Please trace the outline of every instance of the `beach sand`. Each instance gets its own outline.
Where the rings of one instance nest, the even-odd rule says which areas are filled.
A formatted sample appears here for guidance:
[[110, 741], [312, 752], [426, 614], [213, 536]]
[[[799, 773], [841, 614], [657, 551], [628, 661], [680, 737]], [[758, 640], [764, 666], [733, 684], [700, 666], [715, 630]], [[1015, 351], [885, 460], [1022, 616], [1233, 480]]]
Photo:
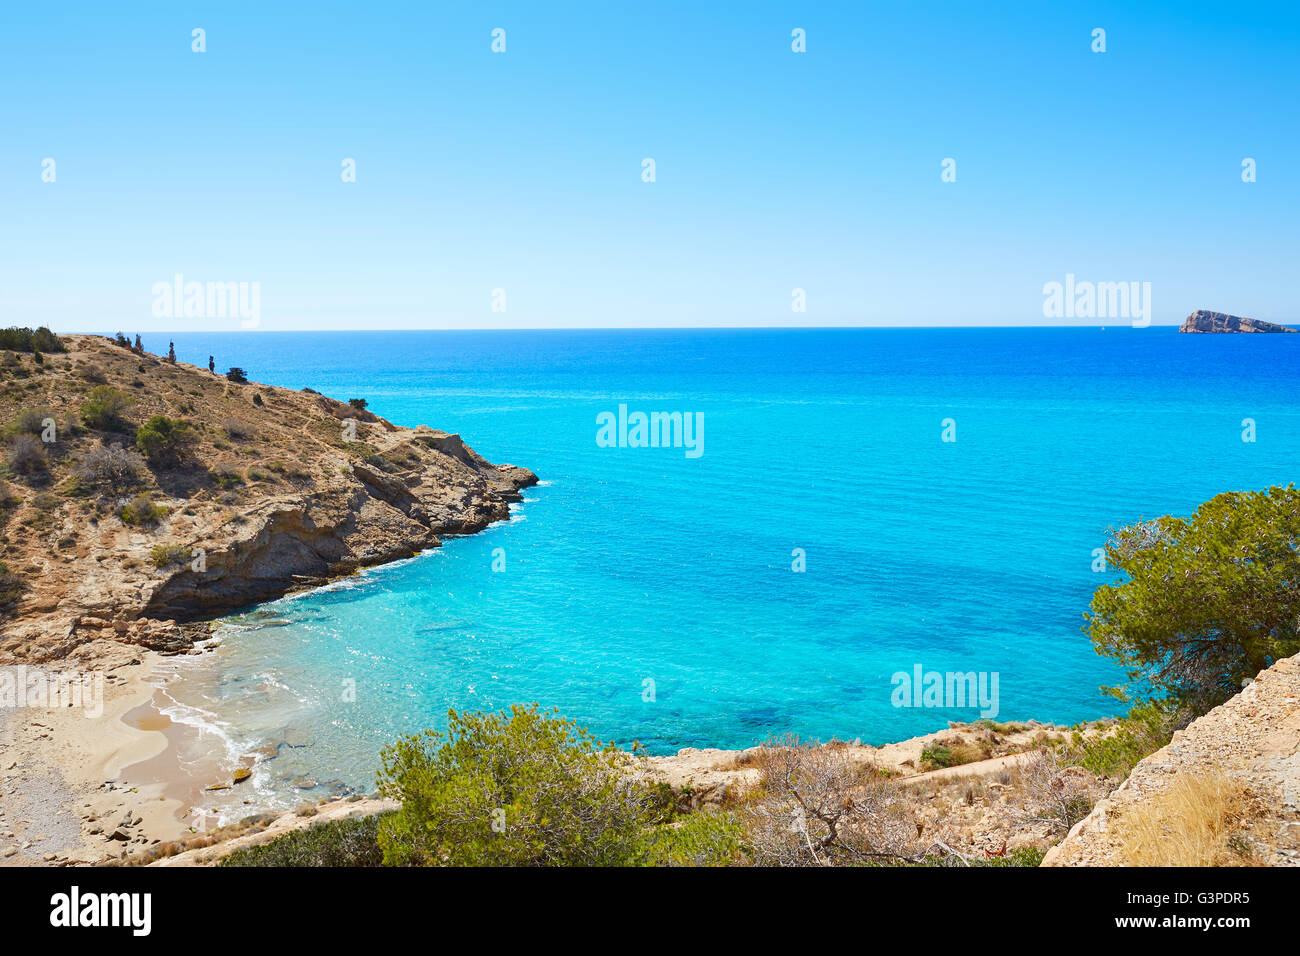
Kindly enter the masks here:
[[[149, 679], [160, 658], [155, 652], [110, 641], [96, 641], [44, 670], [48, 673], [75, 671], [104, 674], [102, 712], [73, 707], [0, 709], [0, 865], [65, 864], [99, 862], [155, 842], [175, 839], [188, 831], [187, 813], [190, 808], [175, 779], [166, 777], [167, 754], [173, 751], [162, 715], [151, 722], [145, 715], [156, 690]], [[129, 723], [123, 719], [134, 711], [137, 716]]]

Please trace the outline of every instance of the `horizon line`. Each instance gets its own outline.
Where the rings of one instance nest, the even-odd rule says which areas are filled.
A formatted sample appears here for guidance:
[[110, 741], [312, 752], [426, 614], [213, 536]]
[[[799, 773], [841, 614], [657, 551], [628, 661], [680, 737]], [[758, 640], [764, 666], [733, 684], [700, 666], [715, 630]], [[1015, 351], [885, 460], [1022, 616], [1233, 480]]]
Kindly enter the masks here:
[[[754, 331], [859, 331], [882, 330], [1004, 330], [1130, 329], [1137, 331], [1180, 328], [1182, 323], [1153, 323], [1137, 328], [1126, 321], [1113, 325], [1088, 324], [1016, 325], [855, 325], [797, 326], [556, 326], [504, 326], [353, 328], [281, 328], [173, 329], [131, 331], [131, 335], [208, 334], [289, 334], [375, 332], [627, 332]], [[60, 335], [85, 335], [112, 338], [115, 333], [95, 331], [56, 331]]]

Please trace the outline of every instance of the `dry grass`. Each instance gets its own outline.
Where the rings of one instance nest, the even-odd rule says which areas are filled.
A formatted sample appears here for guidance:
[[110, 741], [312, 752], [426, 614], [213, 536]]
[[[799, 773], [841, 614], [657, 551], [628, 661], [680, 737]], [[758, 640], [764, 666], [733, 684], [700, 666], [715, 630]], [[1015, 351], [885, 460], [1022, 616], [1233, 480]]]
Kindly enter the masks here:
[[1249, 793], [1240, 782], [1223, 775], [1195, 775], [1182, 773], [1176, 776], [1171, 785], [1126, 810], [1115, 826], [1125, 863], [1135, 866], [1188, 866], [1197, 867], [1241, 865], [1247, 862], [1240, 850], [1243, 841], [1233, 838], [1250, 812]]

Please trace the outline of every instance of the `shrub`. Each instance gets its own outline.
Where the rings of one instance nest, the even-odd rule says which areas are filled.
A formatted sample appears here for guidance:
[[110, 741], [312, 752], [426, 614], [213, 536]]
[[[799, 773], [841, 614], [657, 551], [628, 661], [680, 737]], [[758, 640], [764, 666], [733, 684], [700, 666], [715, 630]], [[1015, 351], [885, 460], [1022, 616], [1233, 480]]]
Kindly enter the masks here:
[[1102, 735], [1084, 738], [1077, 730], [1066, 751], [1072, 762], [1095, 774], [1116, 779], [1126, 778], [1139, 761], [1169, 743], [1174, 731], [1190, 722], [1192, 714], [1179, 711], [1168, 702], [1148, 702], [1135, 707], [1110, 730]]
[[1108, 791], [1104, 781], [1082, 767], [1071, 765], [1067, 757], [1053, 750], [1039, 749], [1019, 764], [1015, 772], [1025, 808], [1019, 823], [1047, 824], [1049, 833], [1058, 833], [1063, 836], [1086, 815]]
[[33, 330], [29, 327], [11, 327], [0, 330], [0, 349], [5, 349], [23, 352], [39, 352], [60, 353], [66, 350], [63, 341], [49, 329], [43, 326]]
[[225, 867], [375, 867], [383, 864], [383, 853], [378, 842], [378, 830], [387, 814], [374, 815], [315, 824], [305, 829], [292, 831], [269, 842], [240, 849], [222, 859], [218, 865]]
[[152, 464], [169, 464], [178, 462], [191, 456], [198, 439], [197, 433], [187, 421], [157, 415], [150, 417], [137, 431], [136, 446]]
[[121, 493], [141, 483], [146, 464], [138, 455], [118, 444], [96, 448], [87, 452], [73, 474], [81, 488], [100, 489], [113, 493]]
[[223, 422], [223, 427], [228, 437], [237, 440], [244, 440], [248, 438], [252, 435], [253, 429], [248, 423], [238, 419], [232, 418], [228, 418]]
[[42, 442], [31, 435], [23, 434], [16, 437], [10, 446], [7, 464], [11, 472], [29, 476], [44, 472], [48, 469], [48, 463]]
[[687, 815], [678, 823], [658, 828], [650, 834], [650, 848], [647, 863], [654, 866], [725, 866], [744, 862], [745, 830], [739, 819], [731, 812], [712, 809], [702, 809]]
[[240, 384], [246, 384], [248, 379], [243, 369], [239, 367], [231, 367], [226, 374], [227, 379], [232, 382]]
[[17, 575], [11, 572], [8, 566], [0, 560], [0, 609], [7, 609], [15, 603], [26, 588], [25, 582]]
[[168, 508], [154, 504], [147, 494], [139, 494], [120, 509], [119, 516], [123, 523], [132, 526], [151, 527], [155, 526], [170, 513]]
[[921, 755], [922, 766], [929, 769], [946, 768], [955, 765], [955, 759], [950, 747], [938, 743], [930, 744], [923, 748]]
[[622, 865], [643, 861], [649, 853], [646, 832], [657, 816], [642, 787], [627, 777], [627, 755], [603, 746], [587, 732], [559, 715], [539, 713], [536, 706], [515, 706], [503, 713], [449, 713], [449, 729], [445, 735], [432, 731], [402, 739], [381, 753], [380, 791], [401, 801], [402, 807], [380, 825], [379, 840], [386, 865]]
[[190, 547], [182, 545], [156, 545], [151, 550], [150, 561], [157, 568], [164, 568], [169, 566], [186, 564], [192, 560], [193, 552]]
[[764, 746], [756, 756], [762, 780], [757, 799], [742, 806], [749, 850], [758, 865], [817, 866], [886, 861], [919, 862], [925, 850], [914, 815], [914, 804], [895, 783], [881, 775], [874, 765], [855, 760], [847, 748], [800, 742], [797, 738], [789, 737]]
[[252, 402], [255, 406], [260, 407], [264, 407], [264, 401], [260, 392], [255, 392], [253, 395]]
[[78, 373], [83, 379], [94, 383], [105, 384], [107, 381], [107, 376], [103, 369], [99, 366], [94, 364], [86, 364], [78, 368]]
[[227, 465], [221, 465], [213, 473], [213, 478], [220, 489], [229, 489], [237, 486], [243, 484], [243, 477], [237, 469]]
[[47, 408], [24, 410], [5, 430], [9, 435], [24, 434], [39, 436], [44, 432], [46, 420], [54, 418], [54, 412]]
[[352, 398], [347, 401], [349, 405], [358, 410], [366, 410], [368, 402], [363, 398]]
[[128, 395], [107, 385], [98, 385], [91, 390], [81, 407], [81, 419], [89, 427], [101, 430], [121, 430], [124, 425], [123, 414], [136, 402]]

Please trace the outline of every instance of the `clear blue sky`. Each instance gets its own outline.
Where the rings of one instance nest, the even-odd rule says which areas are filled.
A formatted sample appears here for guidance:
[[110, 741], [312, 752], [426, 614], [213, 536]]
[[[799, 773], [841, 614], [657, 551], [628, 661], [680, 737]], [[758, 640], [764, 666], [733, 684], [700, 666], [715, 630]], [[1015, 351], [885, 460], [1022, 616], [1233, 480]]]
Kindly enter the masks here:
[[[1295, 3], [1013, 3], [568, 3], [74, 2], [57, 5], [5, 2], [0, 20], [0, 324], [47, 324], [62, 332], [238, 329], [238, 320], [154, 318], [152, 286], [181, 272], [189, 281], [260, 281], [262, 329], [612, 326], [1052, 324], [1041, 315], [1045, 281], [1151, 281], [1155, 324], [1176, 323], [1198, 306], [1300, 323], [1294, 280], [1300, 260], [1300, 14]], [[792, 288], [807, 290], [808, 312], [791, 313]], [[939, 181], [944, 158], [957, 159], [957, 183]], [[1242, 158], [1257, 160], [1258, 182], [1241, 182]], [[206, 29], [207, 53], [191, 53], [192, 28]], [[790, 52], [794, 27], [807, 30], [807, 53]], [[340, 181], [342, 159], [357, 160], [357, 183]], [[492, 54], [490, 32], [506, 29], [507, 52]], [[1107, 53], [1091, 52], [1093, 28], [1106, 29]], [[507, 312], [491, 312], [492, 289], [506, 289]], [[640, 181], [644, 157], [657, 161], [657, 182]], [[41, 182], [41, 161], [56, 159], [57, 182]]]

